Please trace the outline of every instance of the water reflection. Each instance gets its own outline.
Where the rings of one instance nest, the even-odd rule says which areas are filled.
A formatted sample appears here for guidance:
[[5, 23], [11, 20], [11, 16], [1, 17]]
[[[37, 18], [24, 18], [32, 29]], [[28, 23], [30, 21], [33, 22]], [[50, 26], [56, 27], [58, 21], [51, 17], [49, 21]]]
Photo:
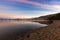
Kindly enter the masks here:
[[10, 34], [15, 35], [17, 32], [17, 34], [21, 34], [19, 33], [22, 32], [29, 31], [29, 30], [41, 27], [43, 27], [48, 26], [46, 24], [42, 24], [35, 22], [22, 21], [0, 21], [0, 37], [2, 37], [3, 38], [5, 34], [5, 36], [8, 35], [12, 35]]
[[48, 26], [45, 24], [43, 24], [35, 22], [22, 21], [1, 21], [0, 24], [0, 31], [4, 32], [7, 31], [7, 32], [10, 31], [17, 31], [17, 30], [22, 31], [25, 30], [23, 31], [36, 28]]

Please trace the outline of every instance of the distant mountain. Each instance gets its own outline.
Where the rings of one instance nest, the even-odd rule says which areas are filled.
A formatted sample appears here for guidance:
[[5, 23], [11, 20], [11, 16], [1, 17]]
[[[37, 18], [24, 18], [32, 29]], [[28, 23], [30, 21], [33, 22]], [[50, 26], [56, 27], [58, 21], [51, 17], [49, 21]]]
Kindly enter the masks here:
[[56, 13], [58, 14], [54, 14], [53, 16], [48, 17], [48, 20], [60, 20], [60, 13]]
[[33, 19], [38, 19], [42, 20], [40, 19], [47, 20], [60, 20], [60, 13], [55, 13], [57, 14], [54, 14], [43, 16], [36, 18]]

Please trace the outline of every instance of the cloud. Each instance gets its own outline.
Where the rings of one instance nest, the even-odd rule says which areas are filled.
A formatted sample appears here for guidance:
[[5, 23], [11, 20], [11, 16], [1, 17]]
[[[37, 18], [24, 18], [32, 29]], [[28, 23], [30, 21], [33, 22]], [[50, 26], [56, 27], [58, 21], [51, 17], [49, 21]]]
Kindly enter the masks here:
[[11, 10], [9, 11], [14, 10], [18, 9], [12, 6], [4, 5], [1, 4], [0, 6], [0, 10]]
[[34, 11], [34, 13], [36, 13], [35, 17], [37, 17], [47, 15], [58, 13], [59, 12], [47, 11]]
[[33, 5], [37, 6], [44, 5], [42, 4], [37, 2], [26, 0], [9, 0], [12, 2], [20, 2]]
[[46, 9], [51, 10], [60, 11], [60, 5], [55, 5], [58, 4], [60, 3], [52, 1], [52, 3], [56, 3], [54, 5], [50, 4], [52, 5], [48, 4], [43, 4], [35, 1], [23, 0], [11, 0], [9, 1], [16, 2], [20, 2], [33, 5], [36, 7]]
[[[21, 10], [19, 10], [20, 12], [18, 13], [17, 11], [14, 11], [15, 10], [18, 8], [14, 7], [11, 5], [10, 7], [9, 5], [0, 5], [0, 10], [7, 10], [7, 11], [10, 10], [10, 13], [8, 12], [8, 13], [5, 12], [5, 13], [0, 13], [0, 17], [10, 17], [10, 18], [31, 18], [31, 17], [38, 17], [38, 16], [42, 16], [42, 15], [48, 15], [48, 14], [52, 14], [60, 11], [60, 6], [58, 2], [55, 2], [53, 1], [50, 4], [43, 4], [44, 3], [36, 2], [36, 1], [29, 1], [29, 0], [9, 0], [9, 3], [13, 2], [14, 4], [15, 2], [21, 2], [22, 3], [33, 5], [34, 7], [37, 7], [37, 8], [48, 9], [48, 10], [53, 10], [53, 12], [50, 12], [46, 10], [45, 12], [44, 11], [38, 10], [37, 11], [34, 10], [33, 11], [32, 10], [28, 12], [26, 9], [27, 12], [24, 12], [22, 11], [22, 13], [20, 13], [21, 12]], [[29, 12], [34, 14], [29, 15]], [[15, 14], [17, 14], [16, 16]], [[54, 3], [53, 2], [54, 2]], [[52, 4], [53, 3], [53, 4]], [[25, 10], [24, 10], [25, 11]], [[4, 11], [3, 11], [4, 12]], [[13, 11], [13, 12], [12, 11]], [[26, 14], [26, 15], [25, 14]], [[27, 14], [28, 14], [28, 15]]]
[[48, 4], [55, 5], [60, 5], [60, 1], [52, 1]]
[[[43, 4], [35, 1], [23, 0], [8, 0], [11, 2], [19, 2], [27, 4], [30, 4], [34, 6], [34, 7], [46, 9], [51, 10], [60, 11], [60, 6], [58, 1], [51, 1], [50, 4], [46, 3], [48, 4]], [[53, 2], [53, 6], [52, 4]]]

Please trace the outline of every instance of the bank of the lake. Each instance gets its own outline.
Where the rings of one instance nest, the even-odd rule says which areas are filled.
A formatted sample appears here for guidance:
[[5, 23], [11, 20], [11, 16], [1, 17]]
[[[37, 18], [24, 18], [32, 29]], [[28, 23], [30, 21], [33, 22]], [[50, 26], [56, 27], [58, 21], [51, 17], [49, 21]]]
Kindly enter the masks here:
[[60, 20], [54, 20], [53, 23], [46, 27], [42, 27], [37, 29], [32, 30], [29, 32], [28, 32], [23, 36], [18, 36], [20, 37], [16, 40], [60, 40]]

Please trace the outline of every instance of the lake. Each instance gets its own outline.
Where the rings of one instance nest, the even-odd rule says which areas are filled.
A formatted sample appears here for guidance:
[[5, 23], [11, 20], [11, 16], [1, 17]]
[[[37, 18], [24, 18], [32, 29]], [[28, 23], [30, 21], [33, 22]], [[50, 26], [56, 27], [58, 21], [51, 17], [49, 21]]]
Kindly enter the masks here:
[[46, 24], [42, 24], [37, 22], [33, 22], [25, 21], [8, 21], [10, 20], [6, 21], [1, 21], [0, 19], [0, 39], [5, 40], [16, 40], [17, 36], [18, 35], [19, 35], [26, 32], [31, 30], [34, 29], [47, 26]]

